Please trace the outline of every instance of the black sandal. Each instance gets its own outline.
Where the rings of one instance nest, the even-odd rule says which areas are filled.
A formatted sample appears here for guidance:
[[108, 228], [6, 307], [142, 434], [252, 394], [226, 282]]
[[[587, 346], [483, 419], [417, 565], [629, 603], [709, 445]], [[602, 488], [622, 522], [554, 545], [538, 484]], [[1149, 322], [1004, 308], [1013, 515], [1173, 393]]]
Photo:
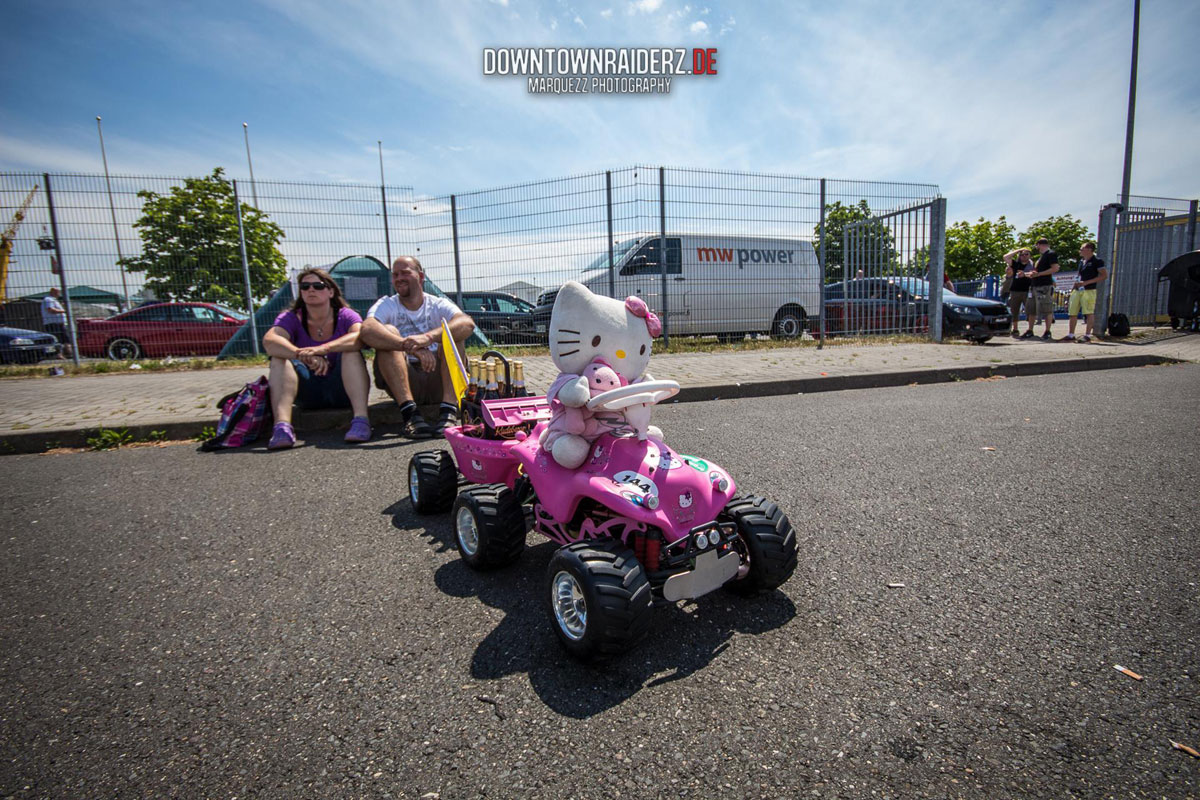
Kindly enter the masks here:
[[412, 416], [403, 425], [400, 432], [405, 437], [416, 440], [429, 439], [434, 437], [434, 430], [419, 412], [414, 409]]

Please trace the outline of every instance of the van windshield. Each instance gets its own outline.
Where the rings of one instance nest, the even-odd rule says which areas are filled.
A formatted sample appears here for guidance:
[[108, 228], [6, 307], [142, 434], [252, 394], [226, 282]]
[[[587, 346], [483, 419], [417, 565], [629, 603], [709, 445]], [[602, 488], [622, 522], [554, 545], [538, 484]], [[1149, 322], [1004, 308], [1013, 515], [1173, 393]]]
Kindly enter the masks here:
[[[638, 244], [638, 239], [631, 239], [614, 244], [613, 253], [614, 265], [620, 263], [625, 254]], [[587, 265], [581, 272], [604, 271], [608, 270], [608, 252], [603, 252]]]

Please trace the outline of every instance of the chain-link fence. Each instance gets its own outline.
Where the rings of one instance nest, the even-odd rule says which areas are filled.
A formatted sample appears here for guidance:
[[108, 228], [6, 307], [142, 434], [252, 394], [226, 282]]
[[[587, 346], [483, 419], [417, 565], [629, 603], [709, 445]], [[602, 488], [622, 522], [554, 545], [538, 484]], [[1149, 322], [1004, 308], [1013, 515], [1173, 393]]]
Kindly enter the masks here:
[[494, 342], [544, 343], [554, 292], [566, 280], [579, 280], [598, 293], [620, 297], [639, 295], [663, 318], [666, 337], [713, 336], [730, 342], [748, 336], [821, 337], [827, 283], [840, 281], [843, 306], [829, 336], [929, 331], [929, 317], [912, 311], [919, 294], [863, 325], [864, 310], [847, 308], [859, 278], [889, 281], [924, 278], [941, 243], [936, 222], [936, 185], [817, 179], [784, 175], [640, 166], [444, 196], [415, 196], [408, 187], [229, 180], [219, 172], [200, 178], [19, 174], [0, 174], [0, 200], [10, 218], [29, 200], [7, 237], [2, 315], [6, 324], [42, 330], [48, 290], [57, 286], [69, 316], [65, 329], [83, 356], [124, 357], [252, 352], [269, 321], [293, 298], [289, 277], [308, 265], [329, 266], [356, 309], [388, 291], [387, 265], [396, 254], [415, 254], [424, 265], [432, 288], [456, 299]]

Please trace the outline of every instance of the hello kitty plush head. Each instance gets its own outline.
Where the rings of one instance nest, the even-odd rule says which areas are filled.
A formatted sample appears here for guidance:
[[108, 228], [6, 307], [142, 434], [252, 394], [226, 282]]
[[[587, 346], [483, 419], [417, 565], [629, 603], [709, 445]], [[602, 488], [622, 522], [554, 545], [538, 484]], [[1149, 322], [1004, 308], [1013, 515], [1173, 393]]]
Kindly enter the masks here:
[[653, 338], [661, 332], [661, 323], [640, 298], [632, 297], [622, 301], [597, 295], [578, 282], [571, 281], [563, 285], [558, 293], [552, 313], [549, 337], [552, 358], [561, 373], [580, 375], [591, 361], [599, 359], [609, 365], [627, 381], [632, 382], [645, 373], [650, 357]]

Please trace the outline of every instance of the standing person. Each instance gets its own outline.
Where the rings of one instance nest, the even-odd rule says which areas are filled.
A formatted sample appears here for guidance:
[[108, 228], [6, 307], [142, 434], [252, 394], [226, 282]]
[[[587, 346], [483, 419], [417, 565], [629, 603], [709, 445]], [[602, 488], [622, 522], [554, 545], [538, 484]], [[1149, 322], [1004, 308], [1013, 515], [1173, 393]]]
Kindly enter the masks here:
[[1053, 275], [1061, 269], [1057, 254], [1052, 250], [1048, 238], [1042, 237], [1037, 240], [1036, 246], [1040, 255], [1032, 272], [1026, 272], [1032, 279], [1032, 290], [1036, 314], [1044, 323], [1044, 331], [1041, 337], [1042, 341], [1052, 341], [1051, 329], [1054, 317], [1054, 305], [1053, 294], [1055, 286]]
[[70, 352], [70, 338], [67, 332], [67, 313], [59, 299], [61, 293], [59, 287], [52, 287], [41, 302], [41, 318], [44, 331], [55, 336], [62, 345], [57, 357], [59, 359], [65, 359]]
[[[374, 372], [376, 385], [386, 390], [399, 405], [404, 422], [402, 433], [412, 439], [424, 439], [443, 435], [444, 429], [458, 423], [458, 408], [447, 360], [440, 347], [443, 320], [447, 323], [459, 352], [475, 328], [473, 320], [448, 299], [424, 293], [424, 268], [414, 256], [400, 256], [392, 264], [392, 284], [397, 294], [381, 298], [369, 310], [361, 332], [362, 341], [376, 350]], [[431, 427], [417, 409], [417, 401], [427, 404], [441, 401], [440, 412], [436, 427]]]
[[1084, 242], [1079, 252], [1081, 261], [1078, 277], [1073, 286], [1073, 290], [1068, 303], [1069, 332], [1063, 341], [1075, 341], [1074, 333], [1079, 313], [1085, 314], [1085, 333], [1080, 341], [1089, 343], [1092, 339], [1098, 286], [1107, 278], [1107, 271], [1103, 260], [1095, 257], [1096, 243], [1088, 241]]
[[345, 304], [340, 289], [327, 271], [319, 268], [306, 268], [298, 276], [299, 296], [291, 309], [281, 312], [263, 338], [263, 349], [271, 356], [269, 375], [270, 393], [275, 423], [267, 449], [284, 449], [292, 447], [296, 441], [292, 421], [293, 402], [297, 402], [304, 409], [333, 408], [353, 408], [353, 416], [345, 442], [366, 442], [372, 436], [368, 418], [369, 379], [359, 343], [360, 315]]
[[[1009, 284], [1008, 304], [1012, 318], [1011, 336], [1014, 338], [1029, 339], [1033, 338], [1034, 318], [1034, 304], [1030, 295], [1031, 279], [1025, 274], [1032, 270], [1031, 251], [1027, 248], [1019, 248], [1004, 255], [1006, 280]], [[1019, 319], [1022, 306], [1025, 310], [1028, 329], [1024, 335], [1019, 333]]]

